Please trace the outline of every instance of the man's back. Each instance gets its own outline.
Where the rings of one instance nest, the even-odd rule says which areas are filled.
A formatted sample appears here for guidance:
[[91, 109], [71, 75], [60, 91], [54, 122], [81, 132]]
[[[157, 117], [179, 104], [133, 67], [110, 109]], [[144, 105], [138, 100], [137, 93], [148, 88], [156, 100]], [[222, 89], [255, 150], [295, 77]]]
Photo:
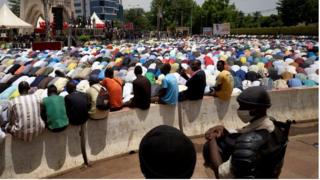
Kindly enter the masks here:
[[162, 101], [166, 102], [165, 103], [174, 105], [175, 104], [178, 102], [178, 84], [176, 78], [173, 74], [170, 74], [166, 75], [162, 82], [162, 88], [166, 88], [167, 90], [166, 94], [163, 98], [162, 96]]
[[232, 90], [233, 92], [234, 81], [232, 76], [230, 72], [225, 70], [224, 70], [218, 75], [217, 80], [217, 84], [220, 85], [221, 85], [221, 89], [214, 94], [218, 95], [216, 96], [223, 100], [229, 100], [231, 98]]
[[77, 92], [73, 92], [65, 97], [65, 102], [67, 113], [67, 115], [69, 119], [70, 124], [75, 125], [80, 125], [87, 121], [88, 119], [88, 111], [90, 108], [89, 100], [87, 95], [85, 93]]
[[122, 80], [118, 78], [112, 78], [114, 79], [109, 78], [105, 78], [103, 81], [103, 84], [107, 89], [110, 97], [109, 98], [110, 108], [120, 108], [122, 105]]
[[302, 85], [302, 81], [301, 80], [297, 78], [293, 78], [293, 79], [288, 80], [288, 86], [291, 87], [301, 87]]
[[274, 82], [273, 84], [274, 88], [279, 89], [284, 89], [288, 88], [287, 82], [286, 81], [282, 79], [279, 79], [275, 81]]
[[69, 121], [66, 112], [65, 102], [63, 98], [63, 97], [56, 95], [51, 95], [53, 96], [46, 97], [43, 101], [44, 104], [46, 109], [47, 121], [48, 128], [52, 130], [52, 129], [56, 129], [66, 127], [69, 123]]
[[135, 106], [142, 109], [147, 109], [150, 107], [151, 97], [151, 84], [149, 80], [146, 77], [139, 75], [136, 80], [133, 81], [133, 90], [134, 96], [133, 101]]
[[35, 137], [39, 135], [44, 130], [45, 126], [45, 125], [40, 115], [41, 112], [40, 107], [40, 102], [38, 98], [34, 95], [24, 95], [26, 96], [21, 96], [16, 98], [11, 101], [10, 102], [10, 106], [9, 123], [6, 128], [6, 132], [7, 131], [12, 134], [16, 137], [26, 141], [30, 141]]
[[91, 119], [103, 119], [107, 117], [108, 113], [107, 111], [98, 109], [96, 106], [97, 104], [97, 98], [102, 87], [100, 84], [93, 84], [87, 91], [87, 95], [90, 97], [91, 101], [91, 108], [89, 112], [89, 115]]
[[204, 72], [204, 71], [201, 70], [198, 72], [187, 81], [186, 86], [188, 87], [187, 94], [187, 98], [190, 100], [195, 100], [202, 99], [204, 94], [204, 90], [206, 86], [206, 76]]
[[309, 87], [317, 86], [317, 83], [316, 82], [312, 80], [306, 79], [307, 80], [303, 80], [302, 82], [304, 86]]

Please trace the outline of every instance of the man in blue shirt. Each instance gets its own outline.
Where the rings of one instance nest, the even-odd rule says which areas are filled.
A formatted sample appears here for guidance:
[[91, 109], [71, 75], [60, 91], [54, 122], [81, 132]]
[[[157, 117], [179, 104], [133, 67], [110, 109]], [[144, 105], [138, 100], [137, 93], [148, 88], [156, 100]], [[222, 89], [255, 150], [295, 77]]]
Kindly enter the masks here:
[[178, 89], [178, 85], [176, 77], [172, 74], [169, 74], [171, 67], [169, 64], [164, 64], [161, 69], [161, 73], [165, 75], [165, 77], [162, 81], [162, 85], [161, 86], [162, 88], [159, 93], [160, 101], [160, 103], [164, 104], [168, 104], [173, 105], [177, 104], [178, 100], [178, 96], [179, 92]]

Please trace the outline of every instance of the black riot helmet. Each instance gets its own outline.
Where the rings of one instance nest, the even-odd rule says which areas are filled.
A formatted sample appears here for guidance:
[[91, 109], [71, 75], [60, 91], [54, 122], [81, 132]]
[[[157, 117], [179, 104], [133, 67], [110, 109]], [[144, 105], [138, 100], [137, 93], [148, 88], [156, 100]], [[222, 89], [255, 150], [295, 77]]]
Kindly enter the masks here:
[[271, 102], [269, 94], [263, 86], [255, 86], [257, 87], [252, 87], [248, 88], [241, 93], [237, 98], [237, 100], [239, 104], [243, 104], [260, 108], [265, 108], [267, 109], [271, 107]]

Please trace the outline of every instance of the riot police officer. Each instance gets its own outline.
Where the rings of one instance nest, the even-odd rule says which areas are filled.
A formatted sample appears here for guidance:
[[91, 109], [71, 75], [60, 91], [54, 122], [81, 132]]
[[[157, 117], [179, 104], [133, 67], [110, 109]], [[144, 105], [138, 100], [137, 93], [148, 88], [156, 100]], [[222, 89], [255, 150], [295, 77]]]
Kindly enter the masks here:
[[266, 90], [262, 86], [258, 87], [252, 87], [245, 90], [238, 96], [237, 100], [239, 104], [238, 115], [241, 121], [249, 124], [235, 133], [231, 133], [222, 126], [217, 126], [208, 130], [205, 135], [207, 142], [204, 146], [203, 153], [205, 161], [205, 166], [209, 167], [214, 171], [217, 178], [265, 178], [277, 178], [280, 174], [283, 163], [291, 121], [287, 121], [286, 123], [279, 122], [270, 117], [267, 116], [267, 109], [271, 107], [271, 103], [270, 98]]

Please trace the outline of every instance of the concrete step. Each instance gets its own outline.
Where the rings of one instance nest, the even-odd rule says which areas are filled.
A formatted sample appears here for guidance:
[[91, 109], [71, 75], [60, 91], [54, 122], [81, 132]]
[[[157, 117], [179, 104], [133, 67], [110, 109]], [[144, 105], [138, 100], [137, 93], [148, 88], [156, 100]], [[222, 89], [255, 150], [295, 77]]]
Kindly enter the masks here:
[[294, 124], [292, 124], [290, 131], [289, 136], [294, 136], [306, 134], [316, 133], [320, 130], [318, 128], [319, 126], [318, 119], [314, 120], [301, 121]]
[[[318, 119], [306, 122], [294, 124], [292, 126], [290, 134], [289, 141], [284, 164], [280, 178], [289, 179], [293, 178], [306, 179], [310, 178], [314, 179], [318, 178]], [[138, 155], [136, 152], [129, 154], [102, 160], [91, 162], [91, 166], [87, 168], [78, 168], [50, 178], [72, 179], [75, 178], [108, 178], [144, 178], [140, 171]], [[192, 138], [197, 154], [197, 161], [195, 171], [193, 175], [194, 179], [203, 178], [214, 178], [214, 174], [210, 169], [204, 168], [203, 164], [204, 162], [202, 154], [202, 148], [205, 141], [203, 137]]]

